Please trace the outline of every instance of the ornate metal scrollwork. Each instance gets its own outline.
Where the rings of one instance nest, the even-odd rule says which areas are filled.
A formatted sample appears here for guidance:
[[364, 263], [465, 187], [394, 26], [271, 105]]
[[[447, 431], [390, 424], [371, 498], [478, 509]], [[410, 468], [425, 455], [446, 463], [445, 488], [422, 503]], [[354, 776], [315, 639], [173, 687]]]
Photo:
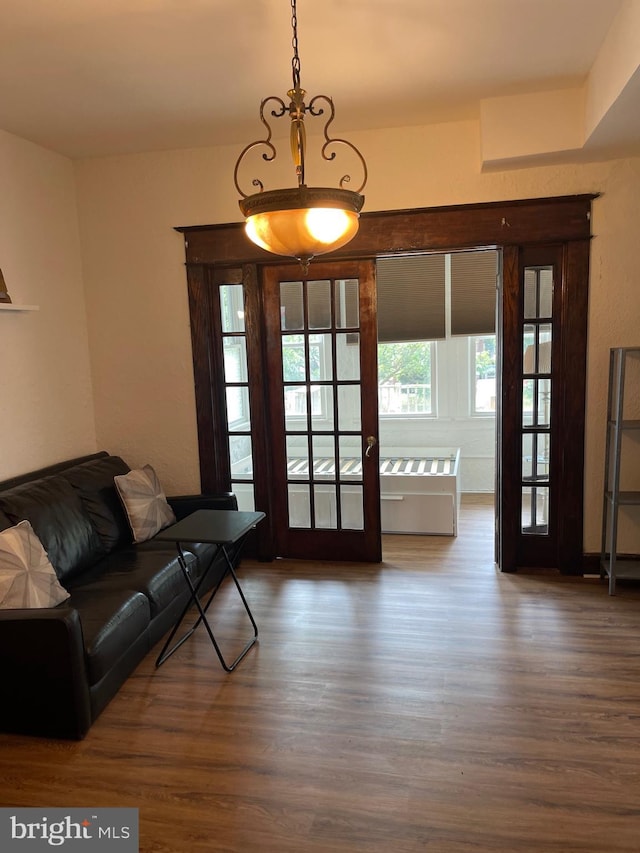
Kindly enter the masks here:
[[[267, 131], [266, 138], [252, 142], [243, 149], [236, 163], [234, 171], [234, 181], [236, 189], [243, 198], [247, 198], [250, 194], [243, 191], [238, 180], [238, 174], [242, 161], [250, 151], [260, 146], [266, 147], [261, 157], [269, 163], [276, 158], [277, 152], [272, 140], [272, 129], [265, 116], [266, 105], [273, 101], [278, 106], [270, 111], [273, 118], [281, 118], [288, 113], [291, 120], [291, 150], [298, 179], [298, 186], [305, 186], [305, 152], [306, 140], [304, 118], [307, 112], [314, 117], [324, 116], [325, 109], [318, 104], [323, 103], [327, 105], [329, 113], [323, 129], [324, 141], [321, 151], [322, 158], [328, 162], [335, 160], [337, 152], [328, 150], [333, 146], [343, 145], [352, 150], [362, 166], [363, 172], [362, 182], [354, 192], [361, 193], [367, 181], [368, 175], [366, 163], [362, 154], [354, 144], [343, 138], [332, 138], [329, 134], [329, 128], [335, 117], [335, 109], [332, 99], [325, 95], [317, 95], [312, 98], [307, 108], [304, 102], [305, 91], [299, 88], [290, 90], [288, 94], [291, 99], [289, 106], [279, 96], [270, 96], [262, 101], [260, 108], [260, 119]], [[264, 189], [263, 181], [254, 177], [251, 184], [261, 193]], [[340, 178], [339, 186], [344, 189], [351, 180], [349, 173]]]
[[[363, 178], [362, 182], [355, 192], [360, 193], [364, 188], [367, 182], [368, 174], [366, 163], [363, 156], [357, 147], [352, 143], [347, 140], [340, 138], [330, 138], [328, 130], [335, 117], [335, 111], [333, 100], [329, 97], [325, 95], [316, 95], [310, 101], [308, 110], [311, 115], [315, 116], [319, 116], [323, 115], [324, 111], [322, 107], [317, 107], [315, 103], [321, 100], [327, 103], [330, 110], [330, 114], [325, 124], [324, 131], [324, 135], [325, 141], [322, 147], [321, 152], [322, 157], [327, 161], [334, 161], [337, 152], [327, 153], [327, 149], [333, 145], [344, 145], [351, 149], [359, 159], [363, 169]], [[351, 177], [347, 174], [340, 179], [340, 187], [343, 188], [345, 183], [351, 182]]]
[[[274, 118], [281, 118], [287, 111], [287, 107], [283, 99], [277, 96], [269, 96], [261, 102], [260, 109], [260, 119], [267, 131], [267, 139], [257, 140], [245, 146], [237, 160], [234, 171], [234, 184], [239, 194], [244, 198], [248, 197], [252, 193], [245, 193], [240, 186], [238, 180], [238, 173], [241, 163], [248, 152], [260, 146], [264, 146], [267, 150], [263, 152], [262, 157], [267, 162], [273, 161], [277, 157], [277, 152], [275, 147], [271, 141], [272, 135], [272, 130], [265, 116], [265, 109], [267, 104], [274, 102], [278, 105], [278, 109], [271, 109], [271, 116]], [[263, 183], [257, 178], [252, 179], [252, 185], [262, 192], [264, 188]]]
[[[291, 0], [293, 38], [292, 87], [287, 93], [288, 102], [276, 96], [267, 97], [260, 105], [260, 119], [266, 130], [266, 137], [248, 144], [237, 159], [234, 172], [234, 184], [240, 196], [239, 205], [246, 222], [247, 235], [256, 245], [273, 253], [298, 258], [306, 271], [310, 258], [338, 249], [353, 238], [358, 230], [358, 218], [365, 199], [360, 193], [367, 181], [367, 168], [364, 158], [356, 146], [344, 139], [331, 137], [329, 131], [335, 112], [332, 99], [325, 95], [317, 95], [306, 105], [306, 93], [300, 84], [300, 63], [298, 51], [296, 0]], [[297, 188], [265, 190], [262, 180], [253, 177], [252, 185], [257, 191], [248, 194], [239, 186], [239, 169], [248, 154], [258, 148], [262, 149], [262, 160], [272, 162], [277, 156], [270, 123], [264, 115], [271, 104], [270, 118], [281, 118], [288, 113], [290, 120], [290, 145], [297, 181]], [[343, 174], [337, 187], [307, 187], [305, 179], [306, 137], [305, 118], [307, 113], [314, 117], [323, 116], [328, 109], [320, 155], [326, 163], [336, 159], [335, 146], [344, 145], [356, 155], [363, 169], [363, 179], [357, 191], [346, 189], [352, 176]]]

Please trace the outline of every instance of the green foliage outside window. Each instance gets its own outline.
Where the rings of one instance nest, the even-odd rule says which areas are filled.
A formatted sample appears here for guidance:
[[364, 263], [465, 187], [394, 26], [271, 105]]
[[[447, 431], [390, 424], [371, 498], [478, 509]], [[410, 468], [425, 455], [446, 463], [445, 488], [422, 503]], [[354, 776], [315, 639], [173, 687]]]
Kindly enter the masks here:
[[379, 384], [397, 383], [404, 384], [429, 384], [431, 375], [431, 344], [427, 342], [403, 342], [378, 344], [378, 378]]
[[484, 336], [486, 337], [476, 339], [476, 355], [475, 359], [476, 377], [478, 379], [494, 378], [496, 374], [496, 340], [495, 336]]
[[[282, 349], [283, 367], [283, 377], [285, 381], [303, 381], [307, 380], [305, 368], [304, 337], [300, 335], [289, 335], [284, 340]], [[312, 336], [309, 346], [309, 370], [312, 378], [324, 378], [321, 373], [321, 346], [315, 342]]]
[[378, 344], [378, 364], [379, 410], [382, 415], [428, 415], [432, 413], [431, 387], [431, 358], [432, 346], [430, 342], [402, 342]]

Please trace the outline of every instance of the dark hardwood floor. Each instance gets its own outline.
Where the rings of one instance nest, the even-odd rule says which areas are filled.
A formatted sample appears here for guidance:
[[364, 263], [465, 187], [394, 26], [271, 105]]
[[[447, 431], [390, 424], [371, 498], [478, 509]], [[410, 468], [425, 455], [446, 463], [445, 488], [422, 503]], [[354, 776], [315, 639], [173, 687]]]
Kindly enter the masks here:
[[[640, 850], [640, 588], [622, 584], [615, 598], [599, 580], [564, 578], [551, 574], [500, 575], [493, 566], [493, 509], [485, 503], [466, 501], [457, 538], [386, 536], [383, 565], [245, 561], [239, 574], [260, 628], [260, 642], [231, 676], [222, 671], [202, 630], [156, 672], [151, 654], [115, 698], [82, 743], [0, 735], [1, 802], [13, 806], [131, 806], [140, 808], [141, 852], [226, 851], [232, 853], [381, 853], [495, 851], [620, 853]], [[230, 655], [249, 628], [225, 589], [228, 611], [216, 623]]]

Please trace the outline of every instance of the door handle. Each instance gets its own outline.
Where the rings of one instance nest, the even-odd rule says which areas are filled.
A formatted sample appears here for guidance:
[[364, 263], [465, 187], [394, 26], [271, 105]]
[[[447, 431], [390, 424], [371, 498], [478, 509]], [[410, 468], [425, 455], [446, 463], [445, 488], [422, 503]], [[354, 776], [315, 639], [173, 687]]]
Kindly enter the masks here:
[[371, 454], [372, 448], [376, 445], [377, 441], [376, 436], [368, 436], [366, 440], [367, 442], [367, 448], [365, 454], [366, 457], [369, 458]]

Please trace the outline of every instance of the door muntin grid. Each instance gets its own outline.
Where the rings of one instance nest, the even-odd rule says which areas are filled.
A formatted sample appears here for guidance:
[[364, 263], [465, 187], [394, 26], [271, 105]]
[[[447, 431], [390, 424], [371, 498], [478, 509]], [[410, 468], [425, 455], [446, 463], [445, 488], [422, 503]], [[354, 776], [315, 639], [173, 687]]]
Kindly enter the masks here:
[[364, 484], [362, 472], [359, 310], [359, 283], [357, 279], [324, 279], [280, 282], [280, 336], [285, 433], [288, 522], [291, 528], [343, 530], [364, 530]]
[[227, 447], [231, 476], [231, 489], [236, 495], [239, 509], [252, 512], [255, 508], [254, 475], [250, 409], [244, 295], [243, 284], [224, 284], [219, 286], [220, 323], [224, 377], [224, 391]]
[[552, 370], [554, 269], [552, 265], [525, 266], [524, 275], [523, 326], [522, 335], [523, 363], [522, 396], [521, 449], [521, 530], [523, 534], [549, 536], [550, 491], [552, 487], [551, 473]]

